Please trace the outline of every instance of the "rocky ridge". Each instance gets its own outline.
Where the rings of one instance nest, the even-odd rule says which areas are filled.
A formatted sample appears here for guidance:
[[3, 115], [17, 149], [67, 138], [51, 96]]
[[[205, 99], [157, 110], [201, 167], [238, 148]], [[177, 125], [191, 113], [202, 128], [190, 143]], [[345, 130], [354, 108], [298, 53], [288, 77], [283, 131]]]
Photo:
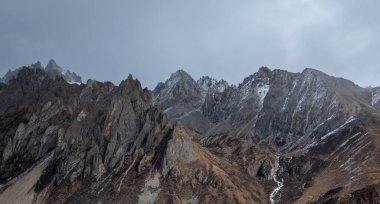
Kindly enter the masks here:
[[[16, 77], [5, 84], [0, 84], [0, 185], [0, 201], [8, 203], [14, 200], [25, 203], [235, 203], [379, 203], [379, 182], [380, 112], [373, 106], [373, 93], [371, 89], [364, 89], [347, 80], [333, 77], [313, 69], [306, 69], [301, 73], [292, 73], [282, 70], [273, 70], [263, 67], [236, 86], [206, 76], [196, 81], [183, 70], [176, 71], [165, 83], [160, 83], [153, 92], [141, 88], [141, 84], [130, 75], [118, 85], [88, 80], [86, 84], [70, 84], [61, 76], [52, 76], [48, 69], [37, 69], [33, 66], [20, 68]], [[56, 70], [55, 62], [48, 66]]]
[[[204, 129], [202, 144], [218, 154], [223, 154], [225, 147], [233, 147], [244, 153], [254, 144], [260, 144], [271, 149], [275, 155], [280, 155], [279, 167], [275, 170], [275, 162], [269, 167], [263, 167], [265, 174], [258, 171], [256, 175], [266, 175], [266, 179], [270, 179], [268, 171], [278, 175], [274, 180], [281, 189], [277, 189], [271, 198], [279, 203], [306, 202], [321, 202], [325, 199], [319, 198], [325, 193], [329, 194], [327, 201], [343, 202], [351, 199], [328, 191], [332, 188], [344, 189], [348, 192], [352, 190], [352, 178], [360, 177], [365, 180], [375, 175], [377, 167], [369, 167], [372, 171], [366, 174], [362, 172], [366, 165], [371, 166], [379, 157], [377, 133], [372, 131], [372, 126], [378, 123], [376, 108], [376, 100], [377, 92], [362, 88], [347, 80], [330, 76], [316, 70], [308, 68], [300, 73], [292, 73], [282, 70], [271, 70], [263, 66], [258, 72], [248, 77], [238, 86], [230, 86], [219, 92], [212, 91], [208, 92], [200, 105], [194, 108], [205, 118], [209, 125], [209, 129]], [[313, 180], [320, 176], [326, 179], [325, 172], [333, 172], [337, 173], [329, 179], [332, 186], [322, 188], [314, 184], [319, 182]], [[199, 120], [191, 115], [183, 111], [180, 121], [191, 129], [198, 130], [194, 127], [185, 122]], [[296, 172], [290, 173], [288, 169], [297, 168]], [[378, 187], [378, 176], [373, 184]], [[363, 187], [358, 181], [355, 188]], [[311, 195], [307, 192], [319, 192]], [[224, 157], [231, 156], [224, 153]], [[308, 186], [300, 188], [294, 186]], [[375, 190], [377, 196], [379, 191]]]
[[[141, 84], [130, 76], [117, 86], [110, 83], [101, 83], [93, 80], [81, 85], [70, 84], [60, 77], [53, 80], [45, 70], [30, 68], [21, 68], [16, 78], [3, 86], [0, 91], [0, 112], [2, 116], [0, 121], [1, 177], [0, 201], [9, 202], [17, 198], [25, 203], [110, 203], [133, 202], [146, 203], [156, 201], [162, 203], [171, 202], [202, 201], [209, 202], [222, 201], [233, 202], [237, 199], [241, 202], [258, 202], [267, 200], [265, 191], [260, 186], [259, 179], [244, 174], [237, 164], [231, 164], [223, 158], [212, 153], [198, 141], [203, 137], [178, 123], [171, 123], [154, 103], [153, 96], [149, 90], [141, 88]], [[25, 181], [30, 182], [22, 193], [18, 192], [16, 186], [22, 186]]]
[[[66, 81], [69, 83], [74, 83], [79, 84], [83, 83], [81, 77], [74, 72], [68, 71], [70, 70], [65, 70], [58, 65], [57, 64], [52, 58], [48, 63], [46, 67], [44, 68], [39, 61], [29, 66], [29, 68], [36, 69], [44, 69], [53, 80], [56, 76], [61, 77]], [[14, 70], [10, 70], [3, 76], [5, 77], [0, 78], [0, 83], [7, 83], [11, 80], [17, 77], [19, 72], [23, 67]]]

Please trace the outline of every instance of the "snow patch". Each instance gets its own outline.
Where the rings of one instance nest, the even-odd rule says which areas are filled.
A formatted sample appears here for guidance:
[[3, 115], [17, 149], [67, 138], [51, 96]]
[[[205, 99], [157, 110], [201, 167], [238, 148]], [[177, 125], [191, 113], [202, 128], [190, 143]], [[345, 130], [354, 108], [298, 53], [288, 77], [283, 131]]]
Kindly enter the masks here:
[[330, 136], [336, 133], [342, 129], [343, 127], [357, 119], [354, 118], [356, 117], [351, 116], [344, 124], [332, 131], [331, 131], [325, 135], [321, 138], [322, 141], [329, 137]]
[[84, 120], [87, 116], [88, 113], [84, 110], [83, 110], [78, 114], [77, 119], [77, 121], [80, 122]]
[[202, 96], [205, 97], [209, 90], [220, 93], [222, 92], [229, 87], [229, 85], [226, 81], [222, 80], [218, 81], [210, 77], [206, 76], [202, 77], [197, 81], [198, 86], [200, 87], [202, 92]]
[[262, 86], [258, 87], [257, 92], [258, 98], [259, 96], [259, 100], [260, 110], [263, 106], [264, 100], [269, 90], [270, 86], [269, 84], [265, 84]]
[[372, 93], [372, 106], [379, 105], [380, 105], [380, 88], [375, 88]]
[[270, 194], [270, 200], [271, 204], [275, 204], [275, 202], [279, 200], [281, 198], [281, 194], [280, 193], [279, 198], [276, 199], [277, 195], [280, 191], [283, 186], [284, 186], [284, 183], [283, 178], [280, 182], [277, 178], [277, 174], [279, 170], [279, 158], [277, 155], [275, 163], [275, 167], [276, 168], [272, 169], [272, 173], [273, 179], [277, 185]]
[[138, 197], [138, 203], [141, 204], [146, 204], [155, 203], [156, 200], [161, 190], [159, 187], [160, 185], [160, 175], [161, 174], [157, 173], [152, 177], [154, 178], [147, 179], [141, 193]]
[[199, 107], [199, 108], [194, 109], [188, 112], [177, 118], [173, 119], [174, 120], [180, 120], [184, 118], [188, 117], [195, 112], [201, 112], [201, 108], [203, 107]]
[[73, 81], [67, 81], [67, 83], [72, 84], [82, 85], [84, 83]]
[[288, 94], [285, 99], [285, 101], [281, 110], [281, 112], [284, 112], [286, 109], [289, 103], [289, 97], [293, 94], [296, 87], [298, 83], [298, 81], [297, 79], [294, 83], [292, 88]]

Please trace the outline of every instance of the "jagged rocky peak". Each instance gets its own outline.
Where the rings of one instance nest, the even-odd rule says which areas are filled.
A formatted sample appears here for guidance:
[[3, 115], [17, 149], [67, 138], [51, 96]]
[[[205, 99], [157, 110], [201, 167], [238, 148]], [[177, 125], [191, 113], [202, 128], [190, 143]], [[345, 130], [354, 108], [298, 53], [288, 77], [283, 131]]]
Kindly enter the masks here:
[[[25, 67], [21, 67], [19, 68], [18, 68], [14, 70], [8, 70], [8, 72], [1, 78], [0, 79], [0, 83], [7, 83], [11, 80], [17, 77], [19, 72], [22, 68], [24, 68]], [[37, 61], [37, 62], [26, 67], [28, 67], [32, 69], [43, 69], [43, 67], [40, 62], [41, 61]]]
[[301, 72], [304, 73], [316, 74], [319, 75], [328, 76], [327, 74], [323, 72], [313, 68], [306, 68]]
[[171, 81], [175, 82], [177, 80], [181, 80], [186, 79], [190, 80], [193, 79], [189, 74], [182, 69], [180, 69], [178, 70], [172, 74], [170, 78], [168, 79]]
[[245, 85], [254, 83], [260, 81], [266, 81], [271, 77], [272, 71], [267, 67], [260, 67], [258, 71], [255, 73], [245, 78], [241, 84], [239, 84], [239, 87], [245, 86]]
[[69, 70], [65, 70], [58, 65], [57, 64], [52, 58], [48, 63], [45, 69], [44, 68], [38, 60], [36, 63], [13, 70], [9, 70], [0, 81], [2, 83], [8, 83], [8, 81], [17, 77], [19, 72], [22, 68], [39, 69], [44, 69], [47, 74], [53, 79], [58, 76], [58, 77], [62, 77], [65, 81], [71, 84], [75, 83], [76, 84], [81, 84], [82, 82], [81, 76], [78, 75], [74, 72], [70, 72]]
[[197, 83], [202, 90], [202, 94], [204, 98], [209, 90], [213, 92], [223, 92], [226, 88], [230, 87], [229, 86], [228, 82], [224, 80], [220, 80], [218, 81], [208, 76], [202, 76], [197, 82]]
[[164, 83], [159, 83], [153, 92], [155, 96], [155, 101], [164, 112], [169, 118], [176, 121], [178, 120], [187, 126], [198, 132], [204, 133], [209, 127], [209, 123], [206, 118], [202, 115], [201, 110], [201, 105], [204, 100], [204, 95], [203, 91], [194, 79], [188, 74], [182, 70], [178, 70], [170, 76], [170, 78]]
[[29, 66], [32, 68], [41, 69], [43, 69], [43, 67], [40, 62], [41, 61], [37, 61], [37, 62]]
[[157, 97], [159, 96], [161, 91], [165, 89], [172, 88], [177, 85], [180, 81], [184, 81], [185, 80], [189, 81], [193, 80], [191, 76], [187, 73], [181, 69], [179, 70], [178, 70], [170, 76], [168, 80], [167, 79], [165, 83], [161, 82], [160, 81], [153, 91], [154, 95]]
[[45, 69], [48, 71], [56, 70], [60, 72], [61, 74], [63, 71], [63, 69], [54, 61], [56, 60], [50, 59]]
[[192, 106], [201, 102], [202, 96], [202, 92], [195, 80], [187, 73], [181, 69], [171, 75], [169, 79], [163, 84], [163, 83], [158, 84], [158, 85], [153, 92], [155, 95], [156, 100], [159, 106], [164, 110], [171, 106], [175, 104], [182, 103], [186, 103]]
[[143, 89], [140, 82], [137, 78], [135, 80], [131, 74], [130, 73], [127, 79], [122, 81], [119, 86], [119, 95], [123, 96], [127, 96], [132, 98], [132, 99], [136, 98], [140, 98], [144, 100], [144, 102], [149, 103], [151, 106], [153, 103], [153, 97], [151, 92], [146, 88]]
[[270, 86], [270, 79], [272, 75], [272, 71], [269, 68], [265, 67], [261, 67], [257, 72], [250, 76], [245, 78], [241, 84], [239, 84], [239, 90], [242, 102], [248, 100], [253, 97], [258, 99], [259, 106], [262, 106], [265, 97], [269, 90]]
[[18, 69], [13, 71], [12, 70], [8, 70], [8, 72], [1, 78], [0, 79], [0, 83], [9, 83], [7, 82], [14, 78], [16, 78], [19, 70]]
[[82, 83], [82, 80], [80, 76], [79, 76], [74, 72], [70, 72], [69, 70], [65, 70], [58, 65], [55, 61], [56, 60], [50, 59], [45, 69], [49, 74], [53, 78], [57, 76], [62, 77], [69, 83], [73, 83], [80, 84]]

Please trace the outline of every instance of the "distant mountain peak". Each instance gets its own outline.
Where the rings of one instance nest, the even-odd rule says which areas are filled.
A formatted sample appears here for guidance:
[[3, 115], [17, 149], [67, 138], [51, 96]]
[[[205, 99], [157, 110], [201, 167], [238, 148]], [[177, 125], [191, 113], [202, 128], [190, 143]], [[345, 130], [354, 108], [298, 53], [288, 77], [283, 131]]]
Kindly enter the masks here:
[[[82, 82], [82, 78], [74, 72], [70, 72], [69, 70], [65, 70], [58, 65], [53, 59], [50, 59], [45, 69], [44, 68], [39, 61], [30, 65], [25, 67], [27, 67], [33, 69], [41, 69], [45, 71], [51, 78], [60, 77], [62, 77], [66, 82], [71, 83], [81, 84]], [[9, 70], [0, 81], [2, 83], [7, 83], [12, 79], [17, 77], [19, 72], [23, 67], [13, 70]]]
[[172, 74], [171, 75], [169, 79], [168, 80], [168, 81], [172, 81], [185, 80], [183, 79], [188, 80], [194, 80], [189, 74], [182, 69], [180, 69], [178, 70]]
[[204, 98], [205, 96], [209, 90], [213, 91], [214, 92], [223, 92], [227, 87], [228, 89], [229, 85], [227, 81], [223, 80], [217, 80], [208, 76], [202, 76], [197, 82], [197, 83], [202, 90], [202, 94]]
[[40, 62], [41, 61], [37, 61], [37, 62], [31, 65], [30, 66], [30, 67], [39, 69], [43, 69], [43, 67]]
[[48, 70], [57, 70], [63, 73], [63, 69], [56, 63], [54, 59], [50, 59], [45, 69]]
[[313, 68], [305, 68], [302, 72], [302, 74], [307, 75], [307, 74], [311, 74], [317, 76], [321, 76], [330, 77], [330, 76], [323, 72]]
[[257, 73], [258, 73], [262, 75], [270, 75], [271, 73], [271, 69], [267, 68], [269, 67], [263, 66], [261, 67], [260, 67]]
[[240, 88], [256, 82], [259, 81], [268, 81], [272, 74], [272, 72], [268, 67], [262, 66], [264, 67], [260, 67], [258, 71], [255, 73], [245, 78], [241, 84], [239, 84], [239, 86]]
[[[0, 83], [7, 83], [11, 80], [17, 77], [19, 72], [22, 68], [25, 68], [23, 67], [19, 68], [18, 68], [14, 70], [9, 69], [7, 73], [1, 78], [0, 79]], [[39, 61], [36, 61], [38, 62], [32, 64], [27, 67], [29, 67], [33, 69], [43, 69], [43, 67]]]
[[179, 69], [171, 75], [169, 79], [164, 83], [159, 83], [156, 87], [153, 92], [157, 100], [160, 101], [161, 108], [165, 110], [165, 107], [168, 107], [175, 103], [183, 101], [184, 102], [199, 103], [197, 102], [201, 100], [202, 96], [201, 90], [196, 82], [188, 73], [181, 69]]
[[51, 77], [55, 77], [58, 76], [62, 77], [69, 83], [75, 83], [79, 84], [82, 83], [82, 80], [80, 76], [79, 76], [74, 72], [70, 72], [69, 70], [65, 70], [57, 64], [55, 60], [54, 59], [50, 59], [45, 69], [46, 73], [47, 71]]
[[178, 69], [177, 71], [172, 74], [176, 75], [189, 75], [187, 72], [182, 69]]

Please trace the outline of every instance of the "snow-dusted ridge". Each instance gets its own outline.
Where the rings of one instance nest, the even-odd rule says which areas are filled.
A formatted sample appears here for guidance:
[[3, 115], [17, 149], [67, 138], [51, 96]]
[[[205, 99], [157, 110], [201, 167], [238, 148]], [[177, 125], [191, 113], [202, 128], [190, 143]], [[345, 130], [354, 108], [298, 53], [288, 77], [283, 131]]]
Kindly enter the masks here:
[[229, 87], [229, 85], [225, 80], [221, 80], [217, 81], [217, 80], [207, 76], [202, 76], [197, 82], [198, 86], [201, 88], [202, 92], [202, 96], [205, 97], [205, 96], [209, 90], [220, 93], [222, 92]]

